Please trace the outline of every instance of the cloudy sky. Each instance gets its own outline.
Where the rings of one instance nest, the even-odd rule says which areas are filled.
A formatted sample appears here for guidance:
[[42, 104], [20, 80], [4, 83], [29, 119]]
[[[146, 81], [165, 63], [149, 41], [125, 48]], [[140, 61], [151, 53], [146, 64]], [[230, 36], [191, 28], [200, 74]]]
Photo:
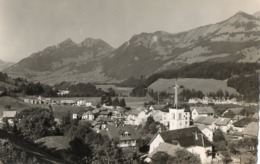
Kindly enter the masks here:
[[111, 45], [116, 48], [132, 37], [132, 35], [144, 32], [165, 31], [173, 33], [184, 31], [200, 26], [215, 23], [227, 19], [239, 11], [243, 11], [252, 14], [260, 10], [260, 0], [0, 0], [0, 60], [17, 62], [23, 58], [28, 56], [34, 52], [40, 51], [48, 46], [57, 44], [70, 37], [74, 42], [79, 43], [88, 37], [103, 39]]

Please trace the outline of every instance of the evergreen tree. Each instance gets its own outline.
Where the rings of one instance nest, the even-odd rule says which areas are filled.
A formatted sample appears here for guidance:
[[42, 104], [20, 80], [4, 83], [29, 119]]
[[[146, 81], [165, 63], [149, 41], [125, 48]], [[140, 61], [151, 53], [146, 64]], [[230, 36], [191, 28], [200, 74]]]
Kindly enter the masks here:
[[123, 98], [121, 99], [120, 100], [119, 106], [121, 107], [125, 107], [126, 106], [125, 99]]

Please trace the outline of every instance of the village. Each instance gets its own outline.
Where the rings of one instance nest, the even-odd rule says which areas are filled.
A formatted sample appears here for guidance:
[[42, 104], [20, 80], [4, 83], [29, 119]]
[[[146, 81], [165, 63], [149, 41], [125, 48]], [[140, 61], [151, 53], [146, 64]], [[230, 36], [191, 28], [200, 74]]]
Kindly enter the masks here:
[[[229, 100], [225, 103], [221, 103], [205, 98], [203, 100], [195, 99], [190, 99], [186, 104], [178, 101], [178, 90], [179, 86], [176, 81], [174, 87], [174, 101], [163, 104], [150, 104], [146, 102], [137, 106], [128, 106], [124, 98], [115, 98], [111, 105], [106, 98], [101, 103], [96, 101], [89, 102], [81, 98], [74, 99], [66, 98], [54, 99], [56, 98], [33, 97], [23, 98], [24, 103], [38, 105], [46, 105], [55, 111], [57, 107], [62, 108], [71, 108], [68, 113], [72, 120], [77, 120], [82, 123], [89, 122], [92, 128], [95, 132], [107, 137], [111, 140], [118, 139], [117, 147], [124, 149], [129, 148], [138, 150], [140, 146], [139, 140], [145, 137], [138, 129], [147, 125], [148, 120], [153, 119], [156, 124], [153, 134], [149, 136], [148, 148], [146, 152], [142, 154], [138, 159], [144, 163], [150, 163], [155, 160], [155, 154], [159, 152], [164, 152], [172, 156], [174, 156], [178, 150], [197, 155], [202, 163], [211, 163], [228, 162], [237, 163], [241, 162], [241, 154], [244, 161], [252, 161], [256, 160], [256, 156], [258, 120], [259, 120], [256, 104], [245, 104], [243, 106], [234, 100]], [[17, 111], [8, 110], [4, 110], [1, 119], [2, 126], [6, 123], [10, 126], [14, 126]], [[227, 108], [220, 113], [209, 104], [216, 102], [216, 105], [235, 104], [236, 107]], [[55, 115], [54, 121], [60, 126], [64, 121], [60, 115]], [[250, 140], [251, 145], [245, 145], [243, 148], [239, 146], [234, 146], [234, 144]], [[244, 109], [244, 106], [251, 106], [256, 110], [249, 112]], [[82, 107], [85, 109], [77, 112], [72, 110], [75, 107]], [[225, 138], [220, 142], [216, 136], [222, 135]], [[228, 147], [228, 150], [220, 150], [224, 141], [224, 147]], [[222, 153], [227, 151], [229, 155]]]

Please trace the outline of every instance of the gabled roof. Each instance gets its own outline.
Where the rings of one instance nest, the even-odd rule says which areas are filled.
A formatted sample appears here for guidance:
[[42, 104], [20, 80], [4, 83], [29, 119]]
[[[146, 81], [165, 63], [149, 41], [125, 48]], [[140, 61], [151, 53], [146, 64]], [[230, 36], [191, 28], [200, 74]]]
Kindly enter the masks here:
[[141, 110], [133, 109], [130, 111], [130, 115], [131, 114], [138, 116], [139, 113], [142, 112]]
[[238, 122], [233, 123], [233, 126], [238, 127], [245, 127], [247, 125], [252, 122], [257, 122], [257, 119], [253, 118], [243, 118], [243, 119], [236, 121]]
[[150, 108], [152, 107], [154, 110], [161, 110], [165, 108], [165, 105], [151, 105]]
[[224, 125], [224, 126], [228, 124], [231, 120], [230, 118], [226, 118], [221, 117], [217, 118], [217, 120], [215, 122], [216, 125]]
[[108, 115], [113, 112], [107, 111], [102, 111], [98, 114], [101, 115]]
[[240, 115], [236, 115], [231, 119], [234, 120], [240, 120], [246, 117], [247, 116]]
[[212, 107], [192, 107], [192, 111], [195, 110], [200, 114], [214, 114], [215, 113]]
[[94, 115], [92, 111], [88, 111], [82, 114], [84, 115], [81, 116], [90, 115]]
[[172, 143], [177, 141], [181, 147], [199, 146], [206, 147], [212, 146], [211, 142], [208, 140], [198, 128], [199, 127], [189, 127], [187, 128], [180, 129], [174, 130], [161, 132], [160, 134], [163, 140], [168, 143]]
[[252, 122], [246, 126], [244, 131], [243, 134], [246, 135], [254, 137], [257, 137], [258, 135], [258, 130], [259, 126], [258, 128], [258, 122]]
[[259, 119], [259, 115], [257, 111], [252, 117], [253, 118]]
[[196, 126], [202, 131], [205, 129], [208, 129], [209, 131], [213, 131], [206, 126], [207, 125], [200, 125], [202, 124]]
[[2, 115], [3, 119], [5, 117], [10, 118], [14, 118], [16, 116], [17, 112], [15, 111], [3, 111], [3, 117]]
[[179, 146], [174, 145], [167, 143], [163, 142], [159, 144], [159, 146], [154, 149], [152, 153], [150, 153], [148, 157], [150, 158], [154, 157], [152, 156], [158, 152], [164, 152], [171, 156], [175, 156], [176, 155], [176, 151], [180, 149], [182, 149], [188, 152], [187, 150], [182, 148]]
[[234, 108], [229, 108], [228, 111], [229, 111], [236, 115], [239, 115], [243, 109], [244, 108], [238, 107]]
[[[135, 140], [139, 138], [139, 136], [135, 130], [133, 126], [129, 125], [120, 125], [116, 127], [117, 126], [107, 125], [107, 129], [103, 131], [107, 131], [107, 133], [102, 132], [103, 134], [107, 134], [110, 139], [113, 139], [118, 138], [120, 140]], [[122, 136], [122, 132], [127, 132], [128, 134], [128, 136]]]
[[213, 124], [217, 119], [215, 118], [207, 117], [203, 116], [199, 116], [194, 119], [194, 123], [202, 124], [209, 125]]

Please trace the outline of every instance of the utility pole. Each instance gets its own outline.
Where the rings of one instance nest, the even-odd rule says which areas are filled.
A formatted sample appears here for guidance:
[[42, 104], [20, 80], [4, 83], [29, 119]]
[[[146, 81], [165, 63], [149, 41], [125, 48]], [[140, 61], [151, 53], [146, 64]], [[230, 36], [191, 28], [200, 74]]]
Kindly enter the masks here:
[[158, 106], [159, 104], [159, 93], [160, 95], [159, 90], [157, 94], [158, 100]]

